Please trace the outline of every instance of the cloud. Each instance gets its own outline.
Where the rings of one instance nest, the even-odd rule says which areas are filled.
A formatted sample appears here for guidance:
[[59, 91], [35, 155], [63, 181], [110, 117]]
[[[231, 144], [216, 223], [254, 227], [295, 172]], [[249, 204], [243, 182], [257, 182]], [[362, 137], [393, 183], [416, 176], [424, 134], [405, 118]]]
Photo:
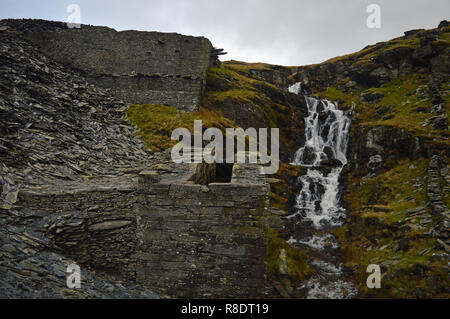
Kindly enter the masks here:
[[[435, 28], [441, 20], [449, 18], [450, 0], [433, 0], [432, 4], [424, 0], [309, 0], [221, 0], [164, 0], [92, 1], [88, 0], [50, 1], [2, 0], [0, 7], [0, 18], [19, 17], [40, 18], [58, 20], [65, 20], [67, 16], [65, 9], [69, 4], [75, 2], [79, 4], [82, 10], [82, 23], [109, 26], [119, 30], [134, 29], [151, 31], [174, 32], [208, 37], [216, 47], [224, 48], [229, 53], [224, 59], [234, 59], [252, 62], [263, 62], [287, 65], [301, 65], [321, 62], [327, 59], [359, 50], [367, 45], [401, 36], [404, 31], [417, 28]], [[377, 3], [381, 9], [381, 29], [369, 29], [366, 24], [367, 15], [366, 8], [371, 3]]]

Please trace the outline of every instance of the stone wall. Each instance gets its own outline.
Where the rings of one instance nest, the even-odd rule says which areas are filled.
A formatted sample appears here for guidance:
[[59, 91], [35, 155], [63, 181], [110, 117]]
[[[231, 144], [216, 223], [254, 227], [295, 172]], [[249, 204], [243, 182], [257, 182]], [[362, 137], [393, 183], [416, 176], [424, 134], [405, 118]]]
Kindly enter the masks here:
[[134, 208], [136, 201], [136, 181], [128, 178], [121, 178], [75, 184], [69, 183], [61, 184], [61, 189], [50, 188], [26, 189], [19, 191], [18, 204], [29, 210], [37, 211], [44, 216], [44, 223], [42, 229], [65, 256], [73, 259], [83, 267], [87, 267], [123, 277], [130, 280], [135, 281], [135, 262], [133, 254], [136, 246], [136, 220], [134, 212]]
[[111, 178], [96, 179], [84, 182], [62, 182], [56, 186], [50, 185], [19, 190], [16, 204], [27, 210], [37, 211], [43, 220], [39, 228], [65, 256], [72, 259], [82, 267], [127, 279], [162, 295], [173, 297], [200, 298], [256, 298], [265, 296], [266, 250], [266, 218], [269, 206], [269, 185], [264, 182], [264, 175], [258, 175], [259, 165], [234, 165], [230, 183], [214, 183], [216, 170], [210, 164], [180, 164], [172, 169], [173, 164], [157, 164], [154, 171], [142, 172], [138, 177], [134, 175]]
[[255, 298], [265, 296], [266, 227], [266, 216], [268, 212], [269, 184], [261, 184], [228, 183], [212, 183], [208, 185], [191, 184], [179, 181], [174, 183], [163, 179], [154, 171], [142, 172], [139, 181], [139, 203], [137, 207], [137, 283], [150, 287], [156, 292], [174, 297], [203, 298], [213, 297], [228, 298]]
[[186, 36], [174, 33], [147, 32], [141, 31], [124, 31], [118, 32], [111, 28], [82, 25], [79, 29], [70, 29], [63, 23], [40, 20], [1, 20], [0, 25], [6, 25], [24, 33], [45, 55], [58, 62], [79, 71], [92, 83], [104, 88], [110, 88], [112, 93], [118, 98], [128, 103], [144, 104], [149, 103], [170, 105], [186, 111], [197, 110], [204, 90], [207, 70], [209, 66], [218, 63], [216, 52], [209, 40], [203, 37]]

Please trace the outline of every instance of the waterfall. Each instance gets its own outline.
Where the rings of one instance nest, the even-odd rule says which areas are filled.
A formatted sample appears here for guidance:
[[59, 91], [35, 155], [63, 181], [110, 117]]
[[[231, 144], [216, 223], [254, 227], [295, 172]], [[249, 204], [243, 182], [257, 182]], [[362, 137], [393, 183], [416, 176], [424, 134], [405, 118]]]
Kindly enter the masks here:
[[[343, 168], [347, 161], [346, 157], [350, 119], [332, 102], [305, 96], [309, 114], [305, 120], [305, 146], [301, 147], [295, 154], [293, 164], [309, 167], [306, 175], [299, 177], [299, 182], [303, 187], [297, 198], [297, 204], [298, 214], [302, 214], [307, 220], [313, 221], [315, 227], [319, 228], [326, 223], [330, 223], [334, 226], [339, 226], [346, 213], [339, 203], [339, 178]], [[329, 172], [324, 171], [323, 167], [328, 167]], [[297, 86], [295, 89], [301, 90]]]
[[345, 165], [347, 161], [346, 155], [350, 120], [341, 109], [340, 111], [335, 104], [326, 100], [318, 100], [312, 97], [305, 97], [308, 109], [308, 116], [306, 120], [305, 134], [306, 140], [305, 146], [301, 148], [296, 152], [294, 162], [296, 164], [307, 166], [319, 166], [322, 160], [332, 159], [337, 160], [334, 162], [340, 161], [341, 166]]
[[[342, 171], [347, 162], [346, 154], [349, 136], [350, 118], [332, 102], [327, 100], [320, 100], [305, 95], [309, 115], [305, 119], [305, 145], [296, 151], [292, 164], [307, 167], [307, 173], [298, 177], [298, 183], [302, 187], [296, 199], [296, 213], [287, 218], [304, 225], [305, 230], [290, 239], [289, 244], [303, 245], [313, 250], [317, 257], [312, 263], [318, 274], [306, 282], [300, 289], [307, 289], [306, 298], [342, 298], [355, 296], [357, 291], [353, 284], [345, 281], [341, 265], [336, 256], [339, 248], [336, 238], [328, 232], [335, 227], [341, 226], [345, 220], [346, 212], [340, 203], [339, 179]], [[302, 91], [300, 82], [289, 87], [289, 92], [301, 95]]]

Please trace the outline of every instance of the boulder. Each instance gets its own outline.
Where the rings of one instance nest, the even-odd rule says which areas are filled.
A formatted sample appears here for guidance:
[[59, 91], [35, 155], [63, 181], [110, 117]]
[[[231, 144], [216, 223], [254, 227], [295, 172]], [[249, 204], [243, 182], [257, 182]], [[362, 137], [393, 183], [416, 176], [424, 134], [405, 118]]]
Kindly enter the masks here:
[[380, 101], [383, 99], [384, 95], [384, 94], [378, 91], [376, 91], [374, 92], [362, 93], [360, 96], [360, 102], [364, 103], [365, 102], [371, 102], [375, 103]]
[[379, 168], [381, 167], [383, 160], [381, 156], [382, 155], [373, 155], [375, 156], [371, 156], [368, 163], [368, 168], [373, 171], [375, 171]]
[[430, 118], [424, 122], [423, 126], [425, 127], [431, 124], [434, 129], [439, 130], [447, 130], [448, 128], [449, 123], [448, 120], [448, 115], [446, 114], [440, 114], [442, 115], [435, 116]]

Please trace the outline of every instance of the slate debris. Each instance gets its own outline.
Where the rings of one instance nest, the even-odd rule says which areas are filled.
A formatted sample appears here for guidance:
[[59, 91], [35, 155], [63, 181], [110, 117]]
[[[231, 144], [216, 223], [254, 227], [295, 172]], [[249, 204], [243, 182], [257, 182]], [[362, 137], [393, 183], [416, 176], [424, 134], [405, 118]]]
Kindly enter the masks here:
[[[137, 173], [159, 161], [158, 155], [147, 149], [136, 136], [137, 130], [130, 125], [126, 118], [126, 104], [111, 97], [108, 90], [100, 89], [86, 82], [82, 76], [46, 58], [14, 28], [3, 25], [0, 30], [0, 271], [0, 298], [159, 298], [149, 290], [138, 286], [117, 276], [99, 273], [82, 266], [82, 286], [80, 290], [69, 289], [66, 284], [67, 266], [78, 262], [68, 258], [52, 240], [47, 231], [50, 216], [26, 207], [21, 207], [20, 196], [22, 190], [32, 190], [44, 192], [63, 191], [71, 187], [77, 190], [89, 180], [94, 186], [100, 180], [108, 180], [112, 183], [120, 178], [126, 181]], [[110, 186], [118, 188], [128, 186], [117, 183]]]
[[[134, 285], [125, 283], [117, 278], [108, 278], [99, 276], [87, 269], [81, 268], [81, 289], [69, 289], [66, 284], [67, 278], [67, 266], [76, 262], [62, 256], [53, 250], [50, 243], [44, 236], [27, 233], [23, 226], [15, 226], [0, 224], [0, 298], [12, 299], [49, 298], [81, 298], [138, 299], [142, 298], [151, 299], [159, 297], [147, 289]], [[4, 210], [0, 210], [1, 214], [10, 213]]]
[[0, 33], [0, 159], [0, 174], [4, 179], [8, 174], [15, 184], [25, 183], [39, 185], [56, 182], [60, 180], [81, 180], [94, 176], [111, 175], [122, 175], [131, 169], [135, 170], [146, 165], [151, 157], [152, 152], [144, 147], [140, 140], [134, 135], [138, 132], [131, 127], [125, 116], [127, 106], [122, 102], [116, 100], [109, 95], [107, 90], [100, 89], [88, 83], [78, 75], [47, 59], [26, 40], [13, 32], [4, 31]]

